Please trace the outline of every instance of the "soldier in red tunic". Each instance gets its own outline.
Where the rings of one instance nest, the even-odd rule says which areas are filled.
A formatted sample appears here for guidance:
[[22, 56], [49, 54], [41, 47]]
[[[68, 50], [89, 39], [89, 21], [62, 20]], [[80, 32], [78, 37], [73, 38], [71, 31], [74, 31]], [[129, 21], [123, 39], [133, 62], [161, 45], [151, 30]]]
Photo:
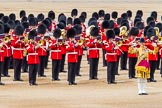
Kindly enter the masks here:
[[46, 42], [44, 40], [44, 35], [46, 32], [46, 26], [44, 24], [40, 24], [38, 27], [38, 37], [40, 38], [39, 42], [37, 40], [38, 44], [40, 42], [40, 47], [35, 50], [37, 51], [39, 58], [40, 62], [38, 66], [38, 76], [41, 77], [46, 77], [46, 75], [44, 73], [45, 58], [47, 54], [46, 49]]
[[24, 31], [24, 27], [21, 25], [17, 25], [14, 30], [16, 36], [14, 40], [12, 41], [13, 51], [14, 66], [14, 81], [22, 81], [21, 78], [21, 69], [23, 57], [23, 53], [25, 46], [24, 41], [24, 37], [23, 35]]
[[29, 66], [29, 82], [30, 86], [34, 85], [38, 85], [36, 83], [36, 78], [37, 72], [39, 61], [38, 52], [37, 54], [36, 49], [40, 47], [39, 45], [35, 43], [34, 37], [38, 35], [37, 34], [36, 30], [33, 30], [29, 32], [28, 39], [29, 40], [28, 47], [26, 48], [28, 53], [27, 57], [27, 61]]
[[59, 80], [60, 65], [62, 57], [61, 50], [61, 46], [62, 42], [59, 42], [59, 38], [61, 35], [61, 30], [59, 29], [55, 29], [53, 35], [55, 39], [53, 40], [52, 41], [49, 46], [50, 48], [50, 54], [52, 61], [52, 81], [59, 81], [60, 79]]
[[116, 71], [115, 73], [116, 69], [115, 71], [117, 59], [117, 54], [115, 50], [119, 48], [120, 47], [116, 46], [114, 41], [113, 41], [115, 37], [115, 34], [113, 30], [108, 30], [106, 33], [107, 39], [108, 41], [106, 45], [105, 43], [105, 46], [106, 54], [105, 54], [107, 62], [107, 83], [110, 84], [116, 84], [115, 79], [115, 75]]
[[1, 82], [1, 74], [3, 70], [4, 54], [3, 45], [4, 47], [3, 43], [4, 33], [3, 35], [4, 31], [4, 27], [1, 23], [0, 26], [0, 85], [4, 85], [5, 84]]
[[75, 85], [78, 83], [75, 83], [75, 74], [76, 76], [75, 69], [76, 65], [78, 61], [78, 53], [76, 49], [76, 47], [79, 45], [75, 42], [74, 37], [76, 34], [76, 32], [74, 28], [72, 28], [68, 30], [67, 33], [67, 37], [69, 40], [67, 43], [67, 47], [66, 48], [67, 52], [68, 64], [68, 79], [69, 85]]
[[97, 37], [99, 34], [99, 28], [97, 27], [93, 27], [90, 32], [91, 37], [93, 37], [88, 41], [90, 42], [87, 42], [88, 51], [89, 65], [90, 63], [89, 78], [90, 80], [97, 79], [95, 80], [99, 79], [97, 77], [98, 70], [99, 56], [99, 49], [101, 46], [98, 42]]
[[9, 73], [8, 75], [8, 70], [11, 56], [12, 55], [11, 52], [11, 36], [9, 34], [10, 28], [9, 24], [4, 24], [4, 31], [5, 35], [4, 42], [4, 59], [3, 72], [2, 71], [3, 76], [8, 77], [10, 77]]

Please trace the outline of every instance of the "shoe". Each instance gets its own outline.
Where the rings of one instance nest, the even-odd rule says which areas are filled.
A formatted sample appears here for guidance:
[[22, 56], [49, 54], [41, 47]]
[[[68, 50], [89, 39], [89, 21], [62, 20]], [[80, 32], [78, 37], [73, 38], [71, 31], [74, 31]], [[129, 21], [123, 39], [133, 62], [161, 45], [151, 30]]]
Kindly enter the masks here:
[[148, 95], [148, 93], [142, 93], [142, 95]]
[[38, 84], [37, 83], [33, 83], [33, 85], [37, 86]]
[[158, 82], [155, 80], [150, 80], [150, 82]]
[[138, 95], [143, 95], [143, 93], [139, 93]]
[[46, 75], [38, 75], [38, 77], [46, 77]]
[[72, 85], [77, 85], [77, 83], [73, 82]]
[[60, 81], [60, 79], [52, 79], [52, 81]]
[[0, 85], [6, 85], [4, 83], [0, 82]]
[[70, 83], [69, 81], [69, 85], [72, 85], [71, 81]]
[[111, 84], [111, 82], [108, 82], [108, 84]]
[[147, 79], [147, 82], [151, 82], [151, 80], [149, 79]]
[[89, 78], [89, 80], [93, 80], [93, 78]]
[[65, 73], [68, 71], [62, 70], [59, 71]]
[[93, 78], [96, 80], [98, 80], [98, 78]]
[[115, 75], [119, 75], [121, 74], [117, 74]]
[[117, 82], [110, 82], [113, 84], [117, 84]]
[[1, 74], [1, 77], [5, 77], [5, 75]]
[[75, 76], [83, 76], [79, 74], [77, 75]]
[[24, 81], [22, 79], [18, 79], [17, 81]]

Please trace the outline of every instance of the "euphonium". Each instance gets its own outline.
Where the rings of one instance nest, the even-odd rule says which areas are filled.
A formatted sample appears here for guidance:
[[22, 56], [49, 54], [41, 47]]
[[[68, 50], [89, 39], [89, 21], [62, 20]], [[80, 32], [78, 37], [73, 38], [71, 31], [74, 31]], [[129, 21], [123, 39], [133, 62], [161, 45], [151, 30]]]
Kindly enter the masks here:
[[127, 27], [126, 26], [122, 26], [121, 28], [120, 26], [120, 36], [125, 37], [127, 36]]

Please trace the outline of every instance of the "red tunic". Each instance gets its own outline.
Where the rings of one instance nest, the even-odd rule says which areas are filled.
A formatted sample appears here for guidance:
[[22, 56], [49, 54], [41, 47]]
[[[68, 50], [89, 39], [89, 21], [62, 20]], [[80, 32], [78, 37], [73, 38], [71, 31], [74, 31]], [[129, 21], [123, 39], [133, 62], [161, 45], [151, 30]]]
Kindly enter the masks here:
[[115, 47], [113, 43], [108, 43], [107, 47], [106, 45], [105, 48], [106, 52], [105, 57], [107, 62], [116, 62], [117, 60], [117, 54], [115, 50], [114, 51], [114, 47]]
[[29, 64], [39, 64], [40, 60], [39, 62], [39, 57], [37, 52], [36, 54], [35, 46], [33, 44], [29, 44], [27, 48], [26, 48], [28, 53], [27, 58], [28, 65]]

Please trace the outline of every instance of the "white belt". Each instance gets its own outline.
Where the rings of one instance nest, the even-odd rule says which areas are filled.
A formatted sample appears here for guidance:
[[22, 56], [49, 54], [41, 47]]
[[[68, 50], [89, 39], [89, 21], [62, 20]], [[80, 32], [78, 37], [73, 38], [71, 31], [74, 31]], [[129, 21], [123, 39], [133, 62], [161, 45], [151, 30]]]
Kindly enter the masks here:
[[88, 50], [99, 50], [99, 48], [88, 48]]
[[13, 48], [13, 50], [23, 50], [25, 49], [19, 48]]
[[42, 48], [46, 48], [46, 46], [41, 46]]
[[28, 53], [28, 55], [38, 55], [38, 53]]
[[76, 52], [69, 52], [66, 54], [79, 54]]
[[116, 55], [118, 53], [107, 53], [104, 55]]
[[61, 50], [51, 50], [51, 52], [61, 52]]
[[0, 52], [4, 52], [4, 50], [0, 50]]

